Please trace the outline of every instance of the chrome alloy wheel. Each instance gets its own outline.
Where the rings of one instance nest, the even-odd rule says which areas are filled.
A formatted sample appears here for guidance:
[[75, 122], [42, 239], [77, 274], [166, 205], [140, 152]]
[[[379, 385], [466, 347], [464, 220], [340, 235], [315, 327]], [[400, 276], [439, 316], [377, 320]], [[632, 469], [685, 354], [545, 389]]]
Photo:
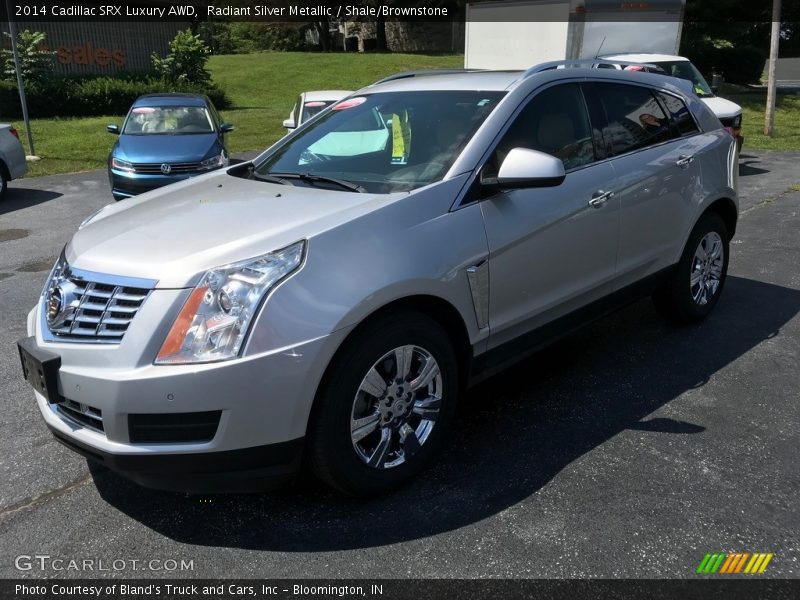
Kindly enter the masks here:
[[711, 231], [702, 238], [695, 252], [692, 264], [690, 279], [690, 291], [694, 302], [698, 305], [706, 305], [715, 295], [721, 282], [724, 262], [724, 249], [722, 239], [717, 232]]
[[418, 451], [430, 436], [440, 412], [442, 389], [442, 375], [438, 364], [430, 352], [418, 346], [405, 345], [389, 352], [376, 362], [363, 379], [355, 396], [351, 413], [351, 437], [353, 446], [360, 459], [369, 466], [378, 469], [386, 469], [399, 466]]

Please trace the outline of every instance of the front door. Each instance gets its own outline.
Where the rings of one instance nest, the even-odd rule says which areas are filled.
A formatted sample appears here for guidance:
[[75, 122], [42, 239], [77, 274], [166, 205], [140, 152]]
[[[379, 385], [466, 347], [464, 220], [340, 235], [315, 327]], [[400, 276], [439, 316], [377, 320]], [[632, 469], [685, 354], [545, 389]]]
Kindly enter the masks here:
[[565, 181], [560, 186], [507, 190], [485, 199], [481, 203], [489, 247], [489, 301], [490, 349], [602, 297], [613, 289], [619, 230], [619, 203], [614, 191], [615, 175], [613, 167], [607, 162], [598, 162], [582, 90], [577, 83], [555, 85], [537, 93], [519, 113], [484, 169], [490, 172], [497, 168], [511, 148], [522, 147], [543, 151], [562, 159], [567, 173]]

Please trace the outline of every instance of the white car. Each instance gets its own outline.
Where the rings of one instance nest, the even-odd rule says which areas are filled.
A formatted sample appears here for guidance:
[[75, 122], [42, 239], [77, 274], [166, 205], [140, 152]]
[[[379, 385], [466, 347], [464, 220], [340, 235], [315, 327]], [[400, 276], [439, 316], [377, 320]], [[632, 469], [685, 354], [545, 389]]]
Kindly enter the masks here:
[[[630, 53], [605, 56], [600, 59], [635, 62], [654, 65], [660, 68], [668, 75], [691, 81], [696, 94], [714, 113], [728, 131], [734, 136], [740, 150], [744, 139], [741, 134], [742, 120], [742, 107], [731, 101], [718, 97], [700, 72], [689, 59], [681, 56], [643, 53], [639, 54]], [[598, 63], [598, 68], [608, 68], [625, 69], [624, 65], [605, 63]]]
[[344, 90], [324, 90], [322, 91], [309, 91], [300, 94], [297, 99], [290, 113], [289, 118], [283, 121], [283, 126], [289, 131], [291, 131], [332, 104], [339, 101], [353, 93], [352, 91]]
[[4, 197], [7, 187], [9, 181], [22, 177], [27, 171], [27, 165], [25, 153], [19, 139], [17, 130], [11, 124], [0, 124], [0, 199]]

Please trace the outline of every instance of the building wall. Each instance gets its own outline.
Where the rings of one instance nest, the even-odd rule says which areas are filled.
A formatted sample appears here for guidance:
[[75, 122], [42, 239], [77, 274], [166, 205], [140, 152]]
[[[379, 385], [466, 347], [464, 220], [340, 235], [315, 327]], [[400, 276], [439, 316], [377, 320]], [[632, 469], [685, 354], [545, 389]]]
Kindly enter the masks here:
[[[167, 53], [169, 43], [178, 31], [188, 27], [188, 23], [169, 22], [76, 22], [63, 21], [37, 23], [17, 22], [18, 31], [26, 29], [45, 32], [47, 49], [56, 52], [53, 64], [55, 73], [70, 75], [93, 74], [112, 74], [129, 71], [144, 71], [152, 69], [151, 55], [154, 51], [163, 56]], [[5, 45], [9, 45], [6, 35]]]

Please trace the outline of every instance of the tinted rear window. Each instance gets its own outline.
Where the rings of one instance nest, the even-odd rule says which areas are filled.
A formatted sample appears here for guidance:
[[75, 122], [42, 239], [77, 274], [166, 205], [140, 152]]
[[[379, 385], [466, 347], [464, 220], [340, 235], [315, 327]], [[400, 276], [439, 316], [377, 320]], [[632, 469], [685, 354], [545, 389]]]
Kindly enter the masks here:
[[601, 128], [606, 149], [612, 154], [617, 155], [667, 141], [672, 137], [669, 120], [654, 96], [648, 88], [632, 85], [608, 83], [597, 83], [593, 87], [605, 111], [606, 121]]
[[680, 136], [695, 134], [699, 131], [694, 119], [685, 103], [679, 98], [670, 94], [657, 92], [667, 110], [671, 116]]

